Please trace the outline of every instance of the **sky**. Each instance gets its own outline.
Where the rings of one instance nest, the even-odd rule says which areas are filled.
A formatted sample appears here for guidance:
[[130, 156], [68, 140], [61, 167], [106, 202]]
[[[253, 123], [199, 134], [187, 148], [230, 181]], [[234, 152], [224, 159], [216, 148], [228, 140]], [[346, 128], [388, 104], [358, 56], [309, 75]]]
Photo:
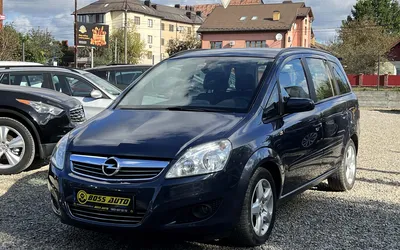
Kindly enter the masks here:
[[[46, 29], [51, 32], [57, 40], [69, 40], [72, 45], [73, 41], [73, 17], [71, 14], [74, 9], [74, 0], [4, 0], [4, 13], [7, 18], [6, 23], [12, 22], [17, 29], [22, 32], [26, 32], [31, 29], [39, 27], [42, 29]], [[341, 20], [345, 19], [351, 12], [351, 8], [355, 4], [356, 0], [293, 0], [293, 2], [305, 2], [307, 7], [312, 7], [315, 18], [313, 26], [317, 41], [324, 43], [331, 41], [335, 36], [337, 28], [341, 26]], [[151, 2], [168, 5], [173, 5], [178, 3], [186, 5], [213, 3], [219, 3], [221, 0], [154, 0]], [[78, 9], [96, 1], [94, 0], [78, 0]], [[283, 2], [278, 0], [264, 0], [264, 3], [272, 3]]]

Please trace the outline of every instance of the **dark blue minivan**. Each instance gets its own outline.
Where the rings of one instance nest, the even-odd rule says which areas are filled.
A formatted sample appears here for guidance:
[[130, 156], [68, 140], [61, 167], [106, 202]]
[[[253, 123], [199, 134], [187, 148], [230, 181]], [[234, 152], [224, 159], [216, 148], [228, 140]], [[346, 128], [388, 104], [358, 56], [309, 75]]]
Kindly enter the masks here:
[[273, 228], [277, 205], [282, 200], [314, 186], [327, 179], [331, 190], [344, 191], [352, 189], [356, 176], [360, 113], [357, 99], [338, 59], [323, 51], [301, 48], [283, 49], [231, 49], [191, 51], [178, 54], [162, 62], [141, 76], [135, 84], [124, 91], [110, 107], [64, 137], [58, 144], [52, 156], [48, 178], [54, 212], [67, 224], [91, 229], [132, 230], [139, 232], [180, 232], [191, 236], [227, 238], [238, 245], [253, 246], [265, 243]]

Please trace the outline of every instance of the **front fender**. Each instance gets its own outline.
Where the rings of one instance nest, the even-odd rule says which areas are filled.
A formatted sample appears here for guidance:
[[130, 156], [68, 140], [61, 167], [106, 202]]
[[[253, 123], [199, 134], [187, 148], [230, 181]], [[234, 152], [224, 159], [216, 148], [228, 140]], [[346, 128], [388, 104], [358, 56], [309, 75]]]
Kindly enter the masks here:
[[282, 193], [285, 176], [285, 170], [281, 160], [278, 154], [270, 148], [264, 147], [259, 149], [255, 152], [253, 154], [247, 162], [243, 170], [241, 177], [239, 181], [239, 190], [242, 190], [244, 192], [242, 197], [243, 197], [247, 189], [250, 179], [253, 175], [257, 168], [264, 166], [268, 166], [268, 163], [273, 163], [269, 167], [278, 169], [271, 169], [270, 172], [278, 172], [280, 179], [281, 186], [280, 190], [277, 190], [277, 195], [279, 199]]

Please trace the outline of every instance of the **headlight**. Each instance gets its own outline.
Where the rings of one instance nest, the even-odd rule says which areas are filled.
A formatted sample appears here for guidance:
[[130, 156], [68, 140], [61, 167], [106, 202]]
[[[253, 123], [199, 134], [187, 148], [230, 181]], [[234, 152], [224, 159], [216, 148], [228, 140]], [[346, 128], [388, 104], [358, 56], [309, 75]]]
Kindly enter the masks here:
[[55, 148], [51, 157], [51, 163], [57, 168], [61, 170], [64, 168], [65, 159], [67, 144], [69, 136], [69, 134], [67, 134], [58, 142]]
[[223, 170], [226, 164], [229, 157], [232, 146], [230, 141], [226, 140], [215, 142], [205, 144], [189, 149], [172, 167], [168, 172], [166, 176], [167, 179], [176, 178], [199, 175], [212, 173], [217, 172]]
[[63, 111], [63, 109], [58, 108], [54, 106], [40, 102], [33, 101], [20, 99], [17, 99], [18, 102], [28, 105], [35, 109], [35, 111], [42, 114], [47, 113], [51, 114], [55, 116], [60, 115]]

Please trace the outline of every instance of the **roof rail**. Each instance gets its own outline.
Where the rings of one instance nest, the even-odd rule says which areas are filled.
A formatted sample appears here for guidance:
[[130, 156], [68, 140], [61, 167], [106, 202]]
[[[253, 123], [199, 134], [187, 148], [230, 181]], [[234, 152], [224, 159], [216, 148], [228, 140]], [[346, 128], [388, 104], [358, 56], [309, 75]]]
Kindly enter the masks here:
[[14, 65], [12, 66], [0, 66], [0, 69], [4, 69], [19, 68], [41, 68], [45, 67], [56, 68], [60, 68], [70, 70], [76, 72], [77, 72], [77, 69], [73, 68], [71, 68], [63, 66], [59, 66], [45, 65], [17, 65], [19, 66]]
[[299, 47], [288, 47], [290, 48], [285, 48], [280, 51], [277, 55], [278, 56], [279, 56], [287, 52], [289, 52], [295, 50], [314, 51], [320, 52], [322, 53], [329, 54], [336, 57], [334, 54], [329, 51], [320, 49], [313, 48]]

